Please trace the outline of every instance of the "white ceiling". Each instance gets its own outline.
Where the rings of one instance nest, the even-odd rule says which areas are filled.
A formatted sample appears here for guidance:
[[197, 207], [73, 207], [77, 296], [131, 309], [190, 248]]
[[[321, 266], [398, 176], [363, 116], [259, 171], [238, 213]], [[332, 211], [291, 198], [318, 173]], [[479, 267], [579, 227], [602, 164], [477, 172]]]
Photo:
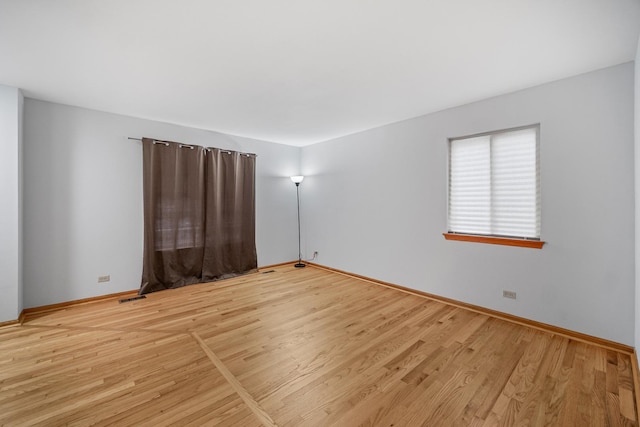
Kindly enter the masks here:
[[633, 60], [640, 31], [640, 0], [178, 0], [0, 0], [0, 84], [22, 88], [28, 97], [299, 146], [317, 142], [577, 74]]

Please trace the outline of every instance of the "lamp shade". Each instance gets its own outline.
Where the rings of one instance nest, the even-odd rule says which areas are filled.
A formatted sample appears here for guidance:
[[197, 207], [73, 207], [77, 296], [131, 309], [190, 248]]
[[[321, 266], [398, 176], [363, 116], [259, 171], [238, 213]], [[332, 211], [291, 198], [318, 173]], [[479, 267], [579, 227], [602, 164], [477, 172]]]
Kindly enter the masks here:
[[304, 176], [291, 176], [290, 179], [291, 179], [293, 183], [298, 184], [302, 182], [304, 180]]

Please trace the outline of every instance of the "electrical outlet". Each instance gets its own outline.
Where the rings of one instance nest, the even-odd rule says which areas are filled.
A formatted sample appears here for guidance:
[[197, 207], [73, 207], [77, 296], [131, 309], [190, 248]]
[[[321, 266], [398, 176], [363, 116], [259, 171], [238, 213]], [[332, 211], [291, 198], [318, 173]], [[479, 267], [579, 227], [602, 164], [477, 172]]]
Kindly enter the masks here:
[[317, 258], [318, 254], [318, 251], [314, 251], [313, 256], [314, 259]]
[[512, 291], [503, 290], [503, 297], [505, 298], [516, 299], [516, 292]]
[[109, 282], [110, 280], [110, 275], [105, 275], [107, 276], [99, 276], [98, 279], [98, 283]]

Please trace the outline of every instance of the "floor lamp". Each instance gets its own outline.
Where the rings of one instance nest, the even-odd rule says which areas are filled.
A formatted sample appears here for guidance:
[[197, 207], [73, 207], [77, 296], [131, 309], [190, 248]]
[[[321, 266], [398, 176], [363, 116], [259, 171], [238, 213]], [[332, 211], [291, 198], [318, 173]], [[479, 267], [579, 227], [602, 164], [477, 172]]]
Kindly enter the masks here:
[[298, 249], [299, 249], [298, 253], [299, 257], [298, 262], [294, 266], [298, 268], [306, 267], [306, 265], [302, 263], [301, 247], [300, 228], [300, 214], [299, 191], [299, 185], [303, 180], [305, 176], [290, 176], [292, 182], [296, 185], [297, 205], [298, 230]]

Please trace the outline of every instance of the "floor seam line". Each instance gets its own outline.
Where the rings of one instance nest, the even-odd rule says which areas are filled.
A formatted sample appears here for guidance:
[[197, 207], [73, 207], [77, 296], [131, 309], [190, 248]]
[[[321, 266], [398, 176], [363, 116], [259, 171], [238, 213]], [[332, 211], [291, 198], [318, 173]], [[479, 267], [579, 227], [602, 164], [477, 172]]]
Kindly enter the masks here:
[[190, 333], [214, 365], [233, 389], [240, 397], [254, 414], [265, 426], [276, 427], [278, 426], [264, 409], [242, 385], [238, 379], [231, 372], [217, 356], [206, 344], [202, 338], [195, 332]]

